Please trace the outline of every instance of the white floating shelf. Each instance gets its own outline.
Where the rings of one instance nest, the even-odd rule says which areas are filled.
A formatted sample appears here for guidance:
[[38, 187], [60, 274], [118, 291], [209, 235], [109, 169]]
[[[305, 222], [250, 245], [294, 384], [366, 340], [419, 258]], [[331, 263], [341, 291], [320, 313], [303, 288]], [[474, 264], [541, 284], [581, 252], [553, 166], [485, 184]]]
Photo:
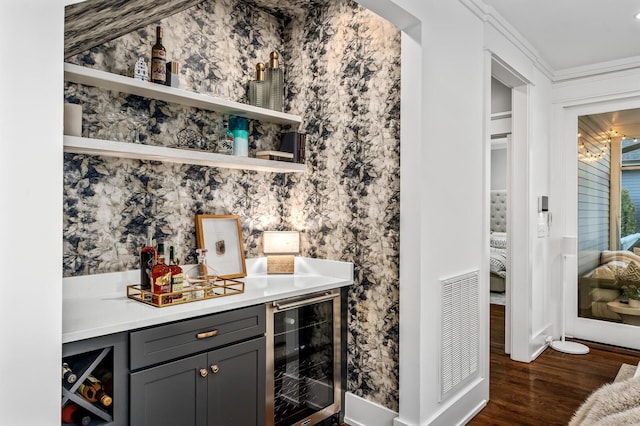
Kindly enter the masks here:
[[156, 146], [71, 136], [64, 135], [64, 151], [71, 153], [107, 156], [111, 157], [168, 162], [223, 168], [287, 173], [296, 172], [306, 172], [307, 168], [305, 164], [301, 164], [228, 155], [185, 149]]
[[74, 83], [98, 87], [109, 90], [121, 92], [207, 110], [212, 110], [220, 113], [244, 117], [272, 123], [298, 126], [302, 121], [300, 116], [280, 112], [232, 101], [153, 83], [68, 63], [64, 63], [64, 70], [65, 80]]

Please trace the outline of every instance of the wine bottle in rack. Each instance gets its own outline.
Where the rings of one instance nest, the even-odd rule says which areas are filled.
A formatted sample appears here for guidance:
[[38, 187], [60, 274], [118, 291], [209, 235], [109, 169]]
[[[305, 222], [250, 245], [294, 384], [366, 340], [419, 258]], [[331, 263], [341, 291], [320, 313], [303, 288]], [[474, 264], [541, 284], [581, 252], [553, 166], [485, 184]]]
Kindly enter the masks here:
[[85, 426], [89, 425], [91, 421], [91, 415], [85, 410], [76, 404], [70, 402], [62, 408], [61, 419], [63, 423], [68, 424], [73, 424]]
[[112, 399], [104, 390], [101, 383], [98, 379], [91, 375], [86, 378], [85, 382], [80, 385], [78, 389], [81, 395], [89, 402], [94, 403], [98, 402], [105, 407], [109, 407], [112, 403]]
[[72, 371], [68, 363], [64, 362], [62, 365], [62, 377], [63, 381], [69, 384], [71, 384], [75, 383], [77, 379], [77, 375]]
[[92, 376], [97, 378], [100, 382], [103, 390], [109, 395], [113, 395], [113, 375], [112, 368], [102, 364], [93, 369]]

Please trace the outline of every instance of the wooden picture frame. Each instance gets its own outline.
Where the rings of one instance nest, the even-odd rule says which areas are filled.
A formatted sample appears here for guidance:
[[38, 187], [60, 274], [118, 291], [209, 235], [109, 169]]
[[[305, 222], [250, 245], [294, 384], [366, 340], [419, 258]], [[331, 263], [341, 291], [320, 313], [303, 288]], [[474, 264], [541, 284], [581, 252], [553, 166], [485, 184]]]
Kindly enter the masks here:
[[212, 268], [218, 273], [219, 277], [228, 279], [245, 277], [247, 275], [241, 225], [239, 216], [235, 215], [196, 215], [196, 231], [197, 247], [207, 249], [207, 265]]

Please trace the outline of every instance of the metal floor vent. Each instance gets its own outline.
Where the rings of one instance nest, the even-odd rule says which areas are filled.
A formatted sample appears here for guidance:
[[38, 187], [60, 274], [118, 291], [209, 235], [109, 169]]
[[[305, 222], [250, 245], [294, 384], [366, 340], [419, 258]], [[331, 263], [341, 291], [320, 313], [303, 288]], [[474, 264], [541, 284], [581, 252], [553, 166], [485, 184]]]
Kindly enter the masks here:
[[441, 401], [445, 398], [477, 373], [479, 365], [479, 335], [480, 329], [478, 283], [479, 270], [441, 281], [442, 290], [440, 376], [441, 394]]

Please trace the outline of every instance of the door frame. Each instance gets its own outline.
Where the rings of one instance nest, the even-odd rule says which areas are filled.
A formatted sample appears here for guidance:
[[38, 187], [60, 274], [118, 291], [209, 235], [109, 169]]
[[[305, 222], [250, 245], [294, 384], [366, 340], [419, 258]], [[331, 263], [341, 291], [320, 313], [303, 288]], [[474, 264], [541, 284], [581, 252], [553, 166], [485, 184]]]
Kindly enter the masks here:
[[[562, 142], [561, 147], [563, 163], [562, 174], [563, 208], [564, 216], [563, 235], [578, 235], [578, 219], [577, 215], [578, 203], [577, 191], [578, 167], [578, 141], [577, 132], [579, 116], [602, 113], [620, 110], [640, 108], [640, 93], [633, 96], [613, 96], [608, 99], [593, 99], [579, 100], [560, 106], [559, 112], [560, 116], [559, 121]], [[640, 327], [629, 325], [578, 317], [578, 264], [576, 255], [575, 259], [568, 258], [565, 291], [564, 319], [566, 335], [572, 337], [640, 350]]]
[[[530, 344], [531, 330], [531, 269], [529, 219], [530, 215], [529, 148], [530, 83], [505, 62], [495, 55], [490, 55], [491, 73], [487, 77], [489, 81], [493, 77], [511, 89], [512, 103], [512, 115], [511, 140], [507, 147], [507, 236], [507, 266], [505, 320], [505, 352], [510, 354], [512, 361], [531, 362]], [[485, 198], [487, 205], [486, 212], [490, 211], [489, 193]], [[490, 156], [485, 165], [490, 176]], [[512, 297], [515, 293], [519, 297]]]

